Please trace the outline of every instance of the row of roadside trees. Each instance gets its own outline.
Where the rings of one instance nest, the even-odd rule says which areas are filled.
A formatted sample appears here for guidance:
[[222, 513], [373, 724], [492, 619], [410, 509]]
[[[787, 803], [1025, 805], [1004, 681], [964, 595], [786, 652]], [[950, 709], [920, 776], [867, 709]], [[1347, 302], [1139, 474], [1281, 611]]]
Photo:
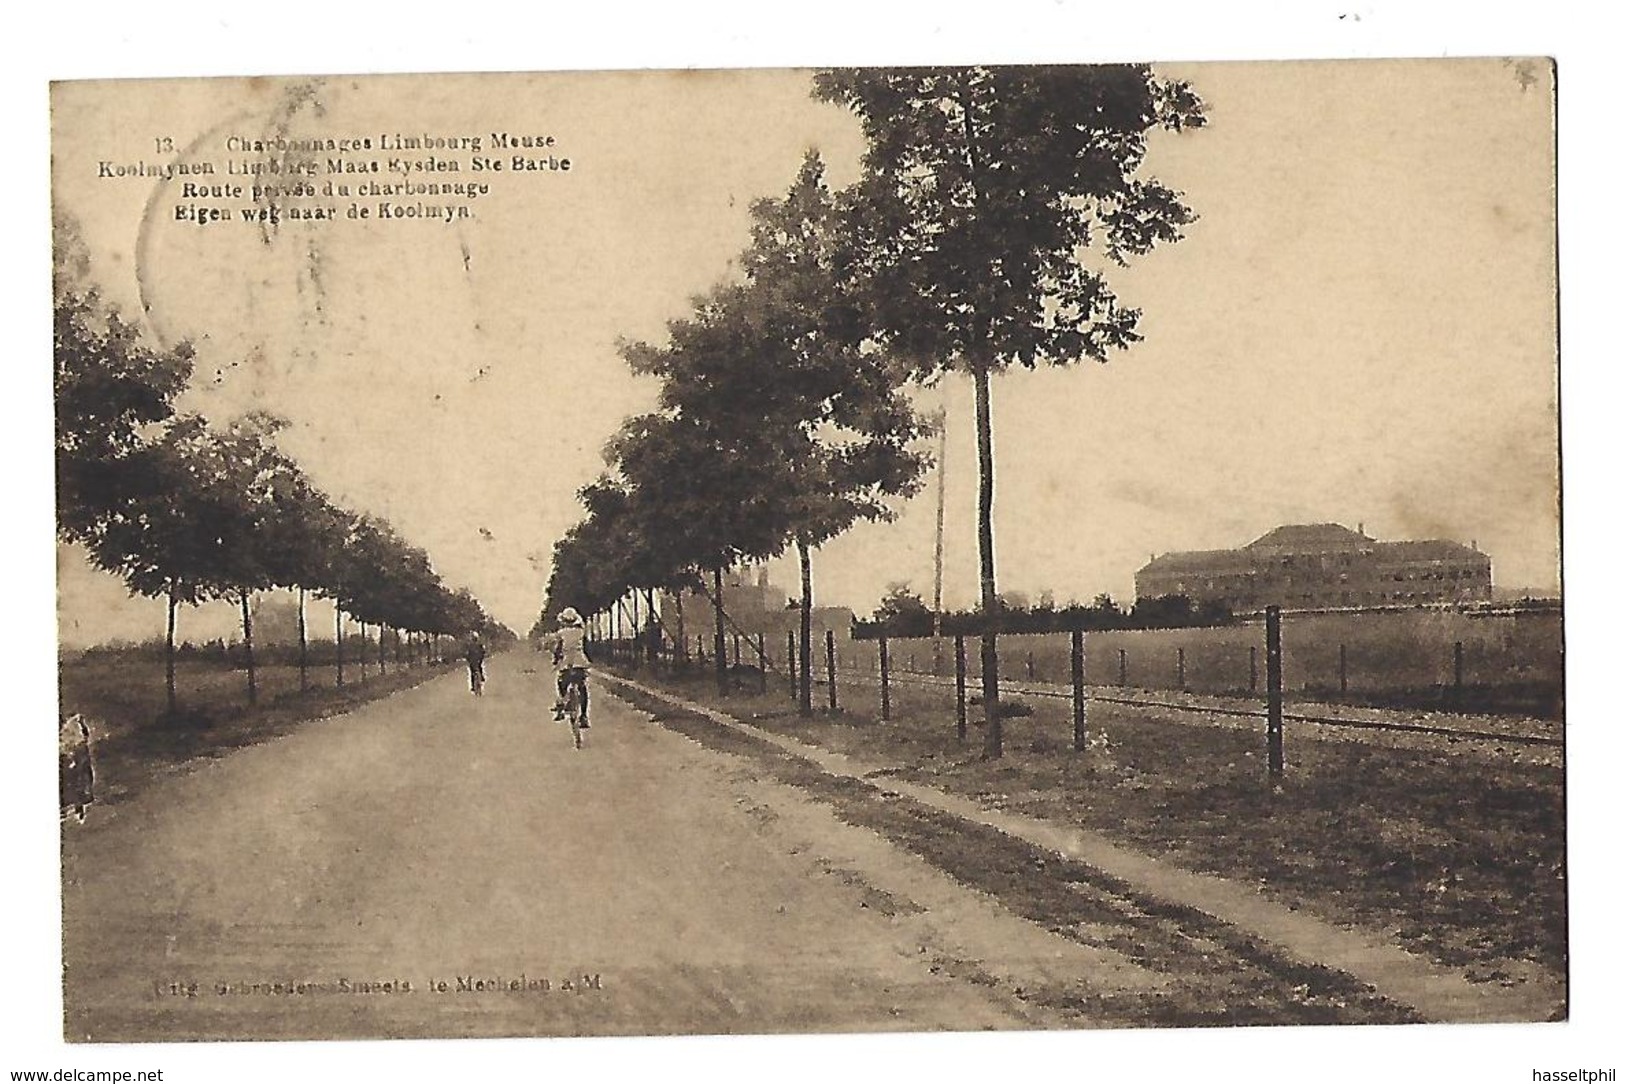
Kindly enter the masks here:
[[236, 601], [241, 613], [249, 701], [257, 699], [252, 618], [255, 593], [282, 588], [298, 593], [301, 670], [306, 658], [305, 598], [310, 594], [333, 601], [341, 675], [344, 615], [402, 637], [419, 638], [477, 630], [494, 633], [500, 629], [467, 591], [453, 591], [441, 582], [424, 551], [409, 545], [382, 519], [344, 508], [328, 498], [275, 442], [283, 422], [267, 413], [250, 413], [220, 427], [175, 406], [193, 374], [194, 354], [189, 344], [158, 348], [99, 294], [90, 277], [89, 261], [70, 221], [59, 222], [54, 287], [54, 354], [58, 536], [83, 547], [95, 566], [121, 576], [133, 593], [166, 600], [166, 684], [169, 713], [176, 712], [175, 643], [177, 607], [217, 600]]
[[1203, 124], [1202, 104], [1188, 84], [1124, 66], [829, 70], [814, 76], [814, 96], [852, 110], [868, 140], [861, 179], [845, 191], [830, 191], [818, 155], [809, 153], [788, 195], [754, 204], [751, 242], [739, 262], [744, 275], [697, 300], [693, 314], [670, 325], [666, 344], [624, 343], [621, 353], [634, 370], [662, 380], [659, 411], [630, 420], [609, 447], [610, 472], [581, 493], [587, 516], [557, 544], [542, 625], [567, 604], [589, 614], [607, 611], [626, 595], [710, 580], [720, 638], [722, 570], [738, 562], [796, 550], [801, 566], [801, 711], [810, 714], [811, 552], [855, 523], [891, 517], [894, 501], [914, 493], [929, 460], [916, 446], [930, 427], [913, 411], [907, 389], [965, 373], [974, 385], [978, 450], [982, 692], [987, 755], [1001, 755], [997, 642], [999, 623], [992, 527], [993, 471], [990, 377], [1009, 368], [1100, 360], [1138, 340], [1139, 311], [1120, 302], [1103, 270], [1176, 240], [1195, 217], [1176, 192], [1140, 173], [1151, 131], [1192, 129]]

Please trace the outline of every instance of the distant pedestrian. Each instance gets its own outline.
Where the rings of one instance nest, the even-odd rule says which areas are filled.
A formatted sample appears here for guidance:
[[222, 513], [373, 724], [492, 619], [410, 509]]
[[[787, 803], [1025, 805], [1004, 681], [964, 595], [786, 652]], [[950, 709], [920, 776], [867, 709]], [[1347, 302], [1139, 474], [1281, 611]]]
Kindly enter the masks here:
[[480, 696], [486, 679], [484, 669], [487, 651], [478, 633], [474, 632], [469, 634], [465, 642], [464, 657], [469, 669], [470, 688], [474, 695]]

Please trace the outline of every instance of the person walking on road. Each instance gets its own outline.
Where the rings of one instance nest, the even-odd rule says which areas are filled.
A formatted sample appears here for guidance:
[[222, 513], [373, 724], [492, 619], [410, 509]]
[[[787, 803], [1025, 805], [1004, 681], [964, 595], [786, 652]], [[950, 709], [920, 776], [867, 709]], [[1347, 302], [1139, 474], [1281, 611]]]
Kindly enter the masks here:
[[557, 688], [559, 699], [555, 706], [555, 720], [564, 719], [564, 702], [572, 682], [578, 687], [581, 703], [581, 728], [588, 728], [588, 701], [586, 677], [590, 662], [585, 650], [585, 630], [581, 617], [574, 608], [566, 608], [559, 615], [559, 628], [554, 642], [553, 653], [554, 666], [558, 668]]
[[483, 665], [487, 654], [486, 649], [478, 633], [474, 632], [469, 634], [465, 643], [464, 655], [469, 669], [470, 689], [476, 695], [481, 695], [485, 679]]

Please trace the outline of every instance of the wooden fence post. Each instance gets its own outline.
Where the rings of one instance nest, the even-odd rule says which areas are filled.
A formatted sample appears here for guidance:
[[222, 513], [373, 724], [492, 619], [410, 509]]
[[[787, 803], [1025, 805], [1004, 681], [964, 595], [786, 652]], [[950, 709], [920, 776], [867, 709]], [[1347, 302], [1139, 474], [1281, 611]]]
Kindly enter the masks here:
[[890, 674], [888, 640], [882, 635], [879, 639], [879, 659], [881, 706], [881, 720], [887, 722], [890, 718], [890, 691], [889, 680]]
[[839, 712], [838, 704], [836, 670], [836, 651], [834, 630], [829, 628], [826, 632], [826, 656], [829, 690], [828, 697], [829, 709], [832, 714]]
[[726, 664], [726, 643], [722, 634], [714, 634], [714, 659], [716, 675], [720, 694], [725, 697], [729, 695], [731, 683]]
[[1073, 733], [1074, 750], [1081, 752], [1087, 747], [1086, 709], [1084, 679], [1085, 671], [1084, 636], [1082, 629], [1073, 629], [1071, 635], [1071, 671], [1072, 693]]
[[764, 696], [767, 692], [767, 662], [765, 654], [765, 645], [764, 634], [758, 632], [756, 640], [756, 650], [758, 657], [759, 679], [759, 693]]
[[793, 700], [798, 699], [799, 693], [797, 678], [798, 673], [796, 647], [796, 639], [794, 631], [789, 631], [787, 635], [787, 643], [786, 668], [789, 681], [790, 695]]
[[1118, 649], [1119, 673], [1119, 687], [1127, 687], [1128, 682], [1127, 675], [1127, 668], [1126, 649]]
[[1183, 647], [1178, 647], [1177, 652], [1176, 671], [1177, 687], [1180, 691], [1184, 691], [1186, 687], [1185, 666], [1185, 652]]
[[1271, 781], [1278, 781], [1284, 771], [1282, 686], [1283, 687], [1280, 606], [1269, 606], [1266, 610], [1266, 660], [1268, 768]]
[[956, 712], [956, 730], [958, 740], [962, 743], [967, 739], [966, 687], [967, 665], [964, 634], [955, 634]]

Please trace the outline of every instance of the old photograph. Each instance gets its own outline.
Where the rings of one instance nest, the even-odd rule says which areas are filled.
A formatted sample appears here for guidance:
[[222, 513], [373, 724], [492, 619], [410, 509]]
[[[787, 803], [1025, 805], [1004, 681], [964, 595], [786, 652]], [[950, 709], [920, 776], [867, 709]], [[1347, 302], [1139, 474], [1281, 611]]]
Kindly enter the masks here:
[[69, 1044], [1521, 1023], [1557, 1027], [1571, 1015], [1558, 341], [1556, 67], [1549, 58], [1466, 58], [65, 80], [50, 87], [63, 1038]]

